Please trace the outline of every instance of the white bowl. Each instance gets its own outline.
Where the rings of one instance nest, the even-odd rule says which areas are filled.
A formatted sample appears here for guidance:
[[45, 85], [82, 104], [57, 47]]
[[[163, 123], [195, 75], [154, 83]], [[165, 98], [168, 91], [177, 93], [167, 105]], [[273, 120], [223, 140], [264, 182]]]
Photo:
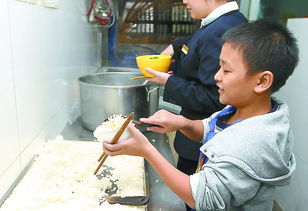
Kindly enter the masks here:
[[[119, 129], [112, 129], [103, 131], [101, 130], [96, 129], [93, 133], [95, 138], [99, 141], [102, 142], [104, 142], [105, 141], [110, 143], [111, 142], [113, 138], [116, 134], [118, 130]], [[130, 137], [131, 137], [131, 135], [127, 128], [125, 130], [120, 137], [118, 141], [119, 142], [120, 142]]]

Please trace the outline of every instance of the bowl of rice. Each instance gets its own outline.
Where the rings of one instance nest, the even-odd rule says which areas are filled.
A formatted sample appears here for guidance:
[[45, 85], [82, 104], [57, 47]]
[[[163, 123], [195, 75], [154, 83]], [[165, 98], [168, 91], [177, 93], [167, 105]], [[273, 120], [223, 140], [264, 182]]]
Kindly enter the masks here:
[[[96, 139], [101, 142], [111, 142], [113, 138], [116, 134], [127, 118], [120, 114], [115, 114], [109, 117], [104, 121], [94, 130], [93, 134]], [[119, 142], [120, 142], [130, 137], [131, 135], [127, 128], [125, 130], [120, 137], [118, 141]]]

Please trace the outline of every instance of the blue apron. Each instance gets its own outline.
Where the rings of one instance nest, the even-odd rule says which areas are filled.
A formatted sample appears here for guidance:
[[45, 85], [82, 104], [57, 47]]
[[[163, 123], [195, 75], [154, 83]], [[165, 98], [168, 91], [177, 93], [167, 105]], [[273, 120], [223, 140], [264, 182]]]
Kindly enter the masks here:
[[[229, 113], [233, 111], [235, 107], [231, 106], [226, 109], [225, 109], [220, 112], [213, 118], [209, 121], [208, 126], [209, 124], [210, 129], [206, 136], [202, 142], [204, 144], [207, 142], [219, 132], [220, 131], [215, 131], [216, 125], [218, 118]], [[204, 163], [205, 163], [209, 160], [208, 159], [201, 151], [199, 157], [198, 166], [196, 172], [200, 171]], [[232, 124], [239, 122], [237, 121]]]

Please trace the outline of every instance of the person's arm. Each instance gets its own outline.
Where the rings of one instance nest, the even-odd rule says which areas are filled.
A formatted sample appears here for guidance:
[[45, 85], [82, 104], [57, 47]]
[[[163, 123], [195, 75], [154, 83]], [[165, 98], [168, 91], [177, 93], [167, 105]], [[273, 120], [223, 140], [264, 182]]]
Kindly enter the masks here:
[[199, 142], [201, 141], [204, 134], [204, 126], [202, 120], [191, 120], [186, 118], [181, 115], [177, 115], [172, 113], [165, 110], [160, 110], [158, 111], [148, 118], [140, 118], [140, 121], [147, 123], [160, 125], [162, 127], [148, 127], [147, 130], [161, 133], [165, 133], [174, 131], [179, 130], [186, 136], [192, 140]]
[[209, 161], [203, 168], [200, 172], [190, 176], [190, 182], [192, 191], [195, 201], [195, 207], [199, 210], [227, 210], [231, 205], [231, 201], [238, 203], [248, 202], [258, 191], [260, 187], [260, 182], [250, 176], [246, 173], [240, 168], [229, 162], [223, 162], [223, 161], [216, 163]]
[[155, 149], [150, 154], [149, 152], [148, 156], [144, 158], [149, 162], [159, 175], [161, 178], [170, 189], [174, 192], [187, 204], [192, 208], [195, 208], [195, 202], [193, 197], [192, 194], [190, 183], [189, 176], [185, 174], [177, 169], [172, 165]]
[[131, 138], [129, 138], [117, 144], [110, 144], [104, 141], [103, 144], [104, 152], [111, 156], [126, 154], [126, 155], [141, 156], [145, 158], [153, 167], [162, 179], [168, 186], [174, 192], [183, 200], [190, 206], [193, 208], [195, 207], [195, 202], [193, 198], [191, 189], [190, 184], [189, 176], [185, 174], [178, 170], [165, 159], [157, 150], [147, 139], [141, 132], [132, 125], [128, 125], [128, 129], [131, 134]]

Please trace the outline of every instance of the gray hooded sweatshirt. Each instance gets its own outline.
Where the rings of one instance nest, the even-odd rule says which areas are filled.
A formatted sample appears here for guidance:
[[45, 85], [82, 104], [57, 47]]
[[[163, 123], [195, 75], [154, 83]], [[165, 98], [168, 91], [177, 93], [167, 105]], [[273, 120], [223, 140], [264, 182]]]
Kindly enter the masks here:
[[[275, 187], [289, 184], [291, 176], [295, 170], [296, 165], [294, 156], [292, 152], [293, 144], [292, 134], [289, 122], [289, 112], [286, 104], [279, 103], [279, 108], [273, 112], [249, 118], [233, 125], [216, 134], [213, 138], [203, 145], [200, 149], [209, 159], [200, 172], [196, 173], [190, 177], [190, 183], [195, 201], [196, 209], [205, 211], [214, 210], [265, 211], [271, 211], [273, 203], [273, 194]], [[213, 114], [210, 118], [203, 120], [206, 135], [208, 128], [208, 122], [217, 114]]]

